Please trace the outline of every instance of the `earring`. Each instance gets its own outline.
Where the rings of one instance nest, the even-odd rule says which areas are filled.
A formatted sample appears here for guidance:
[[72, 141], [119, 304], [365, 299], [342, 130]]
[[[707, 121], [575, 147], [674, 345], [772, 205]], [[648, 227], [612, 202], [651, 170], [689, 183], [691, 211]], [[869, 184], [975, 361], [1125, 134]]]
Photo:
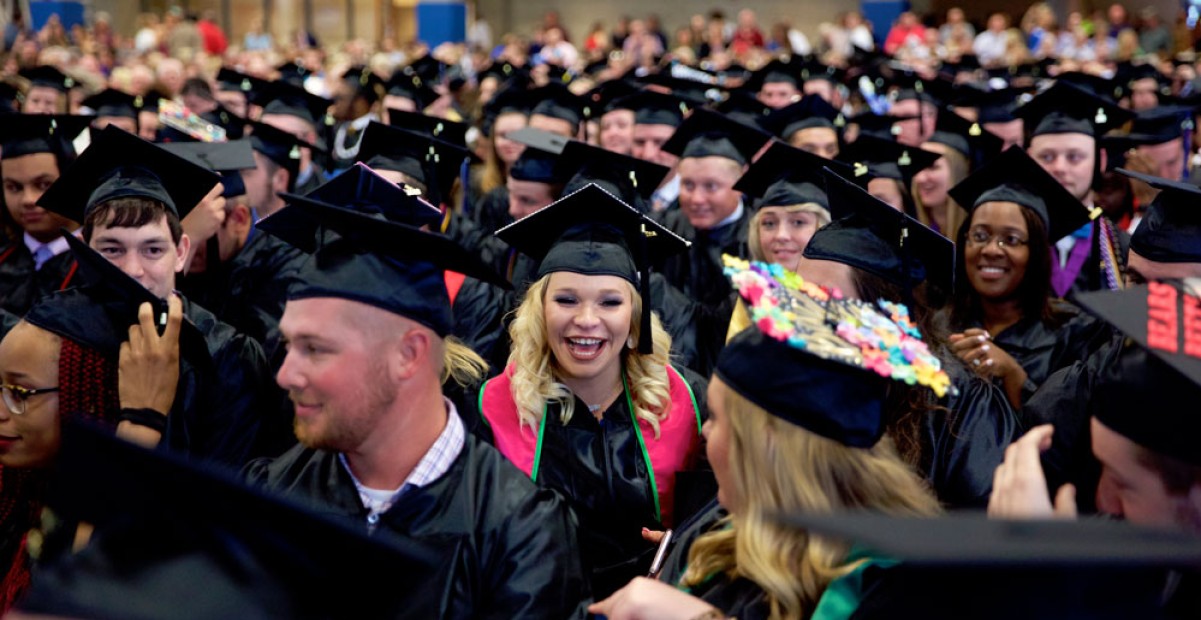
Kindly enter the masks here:
[[632, 349], [636, 348], [636, 343], [632, 335], [627, 338], [627, 348]]

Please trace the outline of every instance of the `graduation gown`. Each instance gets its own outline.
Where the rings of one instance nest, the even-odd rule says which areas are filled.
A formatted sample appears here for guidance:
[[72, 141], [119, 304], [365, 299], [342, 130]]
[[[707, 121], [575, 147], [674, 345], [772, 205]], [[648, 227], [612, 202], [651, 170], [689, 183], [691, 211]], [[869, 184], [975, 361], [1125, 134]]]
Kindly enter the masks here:
[[[672, 525], [676, 485], [675, 472], [692, 468], [700, 448], [700, 417], [707, 382], [685, 369], [679, 373], [694, 397], [673, 395], [672, 413], [662, 424], [659, 441], [654, 439], [646, 423], [635, 424], [629, 402], [624, 393], [604, 412], [601, 421], [589, 413], [587, 405], [577, 397], [574, 416], [565, 424], [561, 422], [559, 405], [548, 403], [531, 464], [523, 463], [506, 440], [505, 427], [516, 427], [516, 414], [506, 376], [497, 377], [481, 388], [477, 409], [486, 422], [475, 427], [478, 434], [495, 445], [522, 470], [532, 474], [539, 485], [558, 491], [568, 500], [579, 519], [580, 552], [590, 573], [593, 595], [599, 600], [649, 570], [656, 547], [641, 538], [641, 527], [660, 530]], [[682, 467], [666, 468], [652, 442], [665, 446], [672, 444], [682, 446]], [[507, 398], [512, 409], [504, 412], [495, 399]], [[671, 478], [664, 477], [665, 469], [672, 469]], [[500, 416], [512, 416], [508, 423]], [[645, 436], [639, 426], [648, 429]], [[524, 428], [533, 437], [533, 430]]]
[[[1064, 299], [1073, 300], [1078, 294], [1109, 289], [1108, 278], [1106, 272], [1104, 255], [1112, 250], [1119, 276], [1124, 276], [1130, 242], [1130, 235], [1106, 219], [1105, 228], [1111, 233], [1115, 243], [1111, 243], [1102, 231], [1102, 222], [1099, 218], [1092, 223], [1092, 233], [1090, 238], [1078, 240], [1078, 244], [1087, 244], [1087, 257], [1077, 272], [1070, 289], [1064, 294]], [[1057, 257], [1058, 250], [1054, 252]]]
[[6, 247], [0, 248], [0, 308], [9, 312], [18, 317], [22, 316], [39, 300], [56, 291], [66, 289], [72, 285], [75, 277], [76, 263], [72, 252], [65, 251], [47, 260], [39, 271], [34, 269], [35, 262], [31, 253], [19, 235], [15, 241], [9, 241]]
[[[446, 474], [426, 486], [406, 491], [380, 519], [377, 526], [448, 550], [449, 582], [443, 585], [441, 618], [563, 618], [581, 615], [581, 607], [588, 597], [577, 550], [575, 527], [570, 511], [556, 493], [533, 484], [492, 447], [467, 434], [463, 449]], [[247, 481], [311, 501], [317, 510], [348, 521], [351, 525], [366, 530], [366, 513], [353, 480], [335, 453], [297, 446], [276, 460], [256, 460], [245, 470]]]

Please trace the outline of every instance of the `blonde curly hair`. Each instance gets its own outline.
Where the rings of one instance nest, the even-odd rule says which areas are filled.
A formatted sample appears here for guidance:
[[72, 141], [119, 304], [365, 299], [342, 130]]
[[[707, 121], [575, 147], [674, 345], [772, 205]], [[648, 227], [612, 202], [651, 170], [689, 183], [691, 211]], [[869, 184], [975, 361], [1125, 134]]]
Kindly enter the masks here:
[[[548, 344], [544, 308], [550, 277], [550, 273], [531, 284], [516, 312], [508, 331], [513, 345], [508, 362], [514, 369], [511, 379], [512, 395], [517, 406], [521, 425], [537, 429], [541, 423], [548, 401], [560, 404], [560, 421], [566, 425], [574, 413], [575, 398], [567, 386], [557, 380], [558, 367]], [[653, 312], [651, 319], [653, 351], [650, 355], [640, 354], [636, 348], [625, 348], [621, 354], [636, 417], [649, 423], [659, 438], [659, 423], [667, 417], [671, 405], [667, 369], [670, 359], [671, 338]], [[634, 342], [639, 341], [642, 300], [633, 285], [627, 282], [633, 306], [630, 335]]]

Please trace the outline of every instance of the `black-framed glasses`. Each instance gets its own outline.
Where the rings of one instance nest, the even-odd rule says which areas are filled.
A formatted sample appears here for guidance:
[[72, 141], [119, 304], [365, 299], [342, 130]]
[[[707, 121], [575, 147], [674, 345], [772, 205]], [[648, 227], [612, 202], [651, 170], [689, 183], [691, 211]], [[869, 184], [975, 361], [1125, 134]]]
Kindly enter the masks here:
[[40, 388], [32, 389], [9, 384], [0, 385], [0, 395], [9, 411], [16, 415], [23, 415], [26, 411], [28, 399], [33, 396], [55, 392], [59, 391], [59, 387]]
[[973, 245], [979, 247], [985, 247], [996, 241], [1002, 249], [1013, 249], [1024, 246], [1028, 244], [1028, 240], [1015, 233], [992, 234], [982, 229], [974, 229], [968, 232], [967, 238], [968, 242]]

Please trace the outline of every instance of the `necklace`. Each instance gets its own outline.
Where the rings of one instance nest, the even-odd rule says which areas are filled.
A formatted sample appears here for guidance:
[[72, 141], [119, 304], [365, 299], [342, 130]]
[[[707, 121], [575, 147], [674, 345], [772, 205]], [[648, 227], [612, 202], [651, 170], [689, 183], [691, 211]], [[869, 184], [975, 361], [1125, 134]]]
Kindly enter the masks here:
[[589, 411], [594, 414], [603, 408], [607, 403], [611, 403], [616, 397], [622, 393], [623, 386], [619, 385], [617, 390], [609, 397], [605, 399], [599, 404], [588, 404]]

